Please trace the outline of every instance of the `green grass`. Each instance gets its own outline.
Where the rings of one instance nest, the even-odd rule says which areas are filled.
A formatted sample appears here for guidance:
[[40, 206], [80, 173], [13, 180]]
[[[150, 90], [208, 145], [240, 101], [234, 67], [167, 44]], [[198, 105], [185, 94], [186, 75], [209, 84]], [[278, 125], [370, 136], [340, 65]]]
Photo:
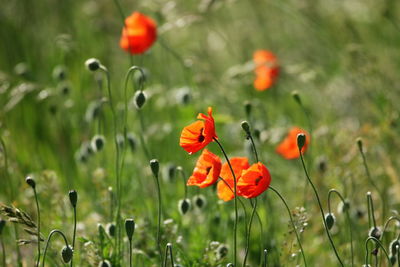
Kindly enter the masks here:
[[[256, 143], [260, 158], [272, 174], [272, 184], [287, 200], [297, 225], [304, 226], [301, 238], [309, 266], [339, 266], [325, 233], [317, 204], [302, 168], [300, 160], [285, 160], [274, 151], [289, 127], [298, 126], [312, 132], [311, 146], [305, 155], [305, 162], [326, 211], [328, 190], [335, 188], [349, 200], [354, 242], [354, 266], [364, 265], [368, 225], [366, 193], [371, 190], [378, 225], [382, 226], [389, 216], [397, 215], [400, 205], [399, 118], [400, 20], [400, 4], [395, 1], [318, 1], [306, 0], [260, 1], [119, 1], [126, 16], [137, 10], [152, 17], [158, 24], [159, 38], [149, 52], [132, 58], [118, 47], [123, 22], [114, 1], [35, 1], [5, 1], [0, 11], [0, 133], [8, 153], [8, 173], [5, 167], [4, 149], [0, 149], [0, 202], [20, 209], [37, 219], [33, 192], [25, 182], [27, 174], [35, 177], [42, 218], [41, 230], [45, 240], [52, 229], [61, 229], [72, 242], [73, 211], [68, 199], [68, 190], [75, 189], [78, 193], [78, 230], [74, 262], [75, 266], [96, 266], [103, 256], [117, 266], [128, 266], [128, 242], [124, 240], [123, 255], [117, 259], [113, 250], [114, 237], [104, 237], [104, 249], [101, 253], [98, 224], [105, 226], [115, 220], [115, 202], [110, 200], [109, 186], [115, 191], [115, 152], [112, 115], [108, 102], [102, 105], [100, 128], [96, 119], [88, 123], [85, 117], [89, 104], [107, 96], [105, 76], [87, 71], [83, 63], [89, 58], [98, 58], [110, 71], [112, 92], [116, 110], [119, 134], [123, 132], [124, 77], [132, 62], [145, 70], [148, 75], [144, 89], [148, 98], [143, 108], [144, 136], [151, 158], [159, 159], [163, 216], [161, 248], [172, 242], [175, 263], [184, 266], [224, 266], [233, 260], [233, 201], [224, 204], [218, 200], [214, 187], [202, 189], [188, 187], [188, 199], [201, 193], [208, 202], [204, 208], [191, 210], [185, 215], [179, 214], [178, 201], [184, 198], [185, 190], [181, 175], [177, 173], [169, 179], [169, 166], [182, 166], [188, 180], [199, 154], [189, 155], [178, 145], [181, 129], [195, 120], [198, 112], [206, 112], [208, 105], [213, 107], [218, 137], [229, 156], [247, 156], [252, 159], [251, 149], [239, 124], [246, 118], [244, 102], [252, 102], [251, 126], [261, 133]], [[135, 218], [136, 228], [133, 238], [134, 266], [160, 266], [156, 245], [157, 200], [156, 189], [149, 163], [139, 139], [141, 131], [138, 113], [131, 101], [138, 84], [129, 82], [128, 93], [129, 97], [128, 130], [136, 136], [137, 146], [133, 152], [126, 145], [125, 163], [121, 177], [122, 219]], [[268, 248], [268, 266], [304, 266], [285, 207], [270, 189], [258, 198], [258, 212], [263, 224], [263, 235], [257, 217], [253, 223], [248, 264], [259, 267], [263, 249]], [[269, 49], [277, 55], [281, 69], [277, 83], [269, 90], [260, 93], [253, 88], [253, 71], [248, 67], [255, 49]], [[345, 266], [351, 266], [350, 243], [346, 216], [335, 211], [340, 199], [333, 197], [332, 208], [338, 221], [330, 232]], [[105, 149], [91, 156], [85, 164], [75, 158], [83, 142], [91, 140], [97, 133], [106, 137]], [[4, 241], [8, 266], [17, 266], [14, 227], [8, 222], [0, 236]], [[238, 267], [244, 256], [246, 233], [242, 208], [239, 204], [238, 249]], [[60, 254], [63, 244], [61, 239], [53, 239], [47, 259], [48, 266], [63, 266]], [[67, 72], [68, 94], [60, 93], [61, 84], [52, 74], [55, 66], [64, 66]], [[382, 199], [367, 177], [356, 141], [357, 137], [362, 137], [364, 150], [371, 176], [382, 195]], [[36, 257], [36, 244], [20, 246], [24, 264], [31, 267]], [[391, 223], [382, 241], [386, 249], [399, 232], [398, 226]], [[221, 244], [228, 246], [228, 254], [219, 261], [214, 256]], [[294, 89], [299, 93], [310, 122], [292, 96]], [[180, 98], [183, 89], [191, 95], [191, 101], [185, 105]], [[16, 73], [16, 66], [23, 61], [27, 69], [24, 75]], [[389, 266], [381, 249], [377, 266]], [[20, 239], [35, 239], [18, 226]], [[222, 154], [214, 142], [207, 147], [223, 159]], [[248, 217], [252, 206], [243, 199]], [[213, 3], [208, 9], [200, 8], [207, 2]], [[44, 92], [49, 92], [50, 96], [40, 100]], [[326, 170], [321, 170], [321, 164], [326, 164]], [[99, 88], [96, 78], [103, 83]]]

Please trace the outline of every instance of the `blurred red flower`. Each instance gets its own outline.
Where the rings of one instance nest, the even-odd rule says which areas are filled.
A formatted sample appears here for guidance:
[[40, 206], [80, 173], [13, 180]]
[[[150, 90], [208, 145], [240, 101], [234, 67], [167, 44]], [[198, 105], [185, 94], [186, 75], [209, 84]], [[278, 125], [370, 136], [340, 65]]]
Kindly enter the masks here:
[[269, 89], [275, 82], [279, 73], [279, 67], [277, 63], [277, 59], [275, 55], [271, 52], [266, 50], [256, 50], [253, 55], [253, 59], [255, 66], [255, 71], [256, 77], [254, 81], [254, 86], [257, 90], [262, 91]]
[[294, 159], [300, 157], [299, 148], [298, 150], [297, 141], [297, 135], [301, 133], [305, 134], [306, 138], [305, 144], [301, 150], [304, 154], [307, 149], [310, 142], [310, 135], [304, 130], [298, 127], [292, 127], [283, 141], [277, 146], [276, 151], [276, 152], [282, 156], [286, 159]]
[[212, 116], [212, 108], [208, 106], [208, 116], [204, 115], [205, 114], [200, 113], [197, 118], [201, 120], [195, 122], [187, 126], [182, 130], [180, 138], [180, 146], [184, 149], [190, 154], [194, 153], [200, 150], [206, 146], [211, 142], [212, 142], [214, 138], [218, 138], [215, 132], [215, 125], [214, 120]]
[[122, 35], [120, 41], [120, 45], [123, 49], [132, 54], [140, 54], [145, 52], [150, 48], [157, 38], [157, 26], [155, 22], [150, 18], [138, 12], [135, 12], [130, 16], [125, 19], [125, 25], [122, 30]]
[[197, 162], [192, 175], [189, 179], [186, 185], [193, 185], [198, 186], [201, 188], [207, 187], [213, 184], [218, 180], [221, 170], [222, 164], [220, 158], [206, 149], [204, 149]]

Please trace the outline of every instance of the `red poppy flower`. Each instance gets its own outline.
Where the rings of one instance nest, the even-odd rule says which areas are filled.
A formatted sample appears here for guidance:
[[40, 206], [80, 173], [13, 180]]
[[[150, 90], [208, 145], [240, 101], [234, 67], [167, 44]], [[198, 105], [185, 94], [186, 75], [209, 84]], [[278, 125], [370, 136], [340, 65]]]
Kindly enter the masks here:
[[271, 180], [271, 176], [267, 168], [262, 163], [258, 162], [259, 163], [254, 164], [247, 169], [243, 171], [237, 183], [237, 188], [239, 195], [248, 198], [252, 198], [256, 197], [265, 191], [269, 187]]
[[188, 179], [187, 185], [193, 185], [198, 186], [201, 188], [207, 187], [213, 184], [218, 180], [221, 170], [222, 164], [220, 158], [206, 149], [204, 149], [197, 162], [194, 170], [192, 176]]
[[256, 77], [254, 81], [254, 86], [257, 90], [262, 91], [269, 89], [275, 82], [279, 73], [279, 69], [276, 56], [272, 52], [265, 50], [257, 50], [253, 55], [253, 59], [255, 66], [255, 71]]
[[281, 155], [286, 159], [294, 159], [300, 157], [300, 155], [297, 144], [297, 135], [301, 133], [305, 134], [306, 138], [305, 144], [301, 150], [304, 154], [307, 149], [310, 142], [310, 135], [305, 131], [298, 127], [292, 127], [289, 132], [288, 134], [282, 142], [277, 146], [276, 151], [277, 153]]
[[[217, 185], [217, 194], [219, 198], [225, 201], [233, 200], [234, 196], [234, 178], [227, 162], [222, 165], [221, 173], [220, 175], [224, 180], [219, 181]], [[232, 166], [233, 171], [234, 171], [237, 182], [240, 180], [243, 171], [249, 168], [250, 166], [247, 158], [243, 157], [236, 157], [229, 159]], [[239, 196], [239, 189], [238, 194]]]
[[202, 120], [193, 123], [185, 127], [182, 131], [180, 138], [180, 146], [186, 150], [190, 154], [194, 153], [200, 150], [206, 146], [211, 142], [212, 142], [214, 138], [218, 138], [215, 132], [215, 125], [214, 120], [212, 116], [212, 109], [210, 106], [208, 109], [208, 116], [204, 115], [205, 114], [200, 113], [197, 118]]
[[138, 12], [134, 12], [133, 14], [125, 19], [125, 25], [122, 31], [122, 35], [120, 40], [120, 44], [121, 48], [132, 54], [139, 54], [143, 53], [149, 49], [157, 38], [157, 27], [155, 22], [150, 18]]

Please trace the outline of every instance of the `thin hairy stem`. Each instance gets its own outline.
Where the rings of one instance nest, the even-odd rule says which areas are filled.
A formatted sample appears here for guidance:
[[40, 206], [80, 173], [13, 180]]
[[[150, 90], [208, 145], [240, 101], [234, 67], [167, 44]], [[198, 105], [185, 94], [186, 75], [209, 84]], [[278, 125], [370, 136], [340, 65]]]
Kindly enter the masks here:
[[386, 257], [388, 261], [389, 264], [390, 262], [390, 258], [385, 248], [379, 240], [374, 237], [370, 237], [372, 236], [368, 237], [365, 243], [366, 254], [365, 259], [365, 266], [369, 266], [369, 259], [368, 255], [370, 254], [369, 251], [368, 244], [370, 241], [374, 241], [376, 245], [380, 247], [383, 250]]
[[235, 212], [234, 231], [234, 257], [233, 262], [234, 266], [236, 266], [237, 258], [236, 260], [237, 254], [237, 228], [238, 218], [237, 199], [237, 180], [234, 172], [229, 159], [222, 146], [218, 139], [214, 138], [214, 141], [217, 143], [221, 150], [227, 162], [233, 177], [234, 183], [234, 206]]
[[256, 211], [257, 205], [257, 198], [255, 198], [254, 202], [254, 204], [250, 198], [250, 202], [252, 207], [253, 207], [249, 222], [248, 228], [246, 236], [246, 243], [245, 256], [243, 262], [243, 266], [245, 267], [246, 265], [248, 254], [249, 253], [250, 239], [252, 224], [254, 216]]
[[[73, 207], [74, 213], [74, 222], [73, 235], [72, 248], [74, 252], [73, 255], [75, 254], [75, 244], [76, 232], [77, 218], [76, 218], [77, 216], [76, 207]], [[73, 265], [73, 257], [71, 258], [70, 267], [74, 266]]]
[[40, 244], [41, 240], [40, 235], [40, 223], [41, 225], [40, 211], [38, 199], [37, 192], [35, 187], [33, 187], [34, 194], [36, 206], [37, 212], [37, 243], [38, 241], [37, 249], [38, 253], [36, 265], [38, 267], [40, 263], [41, 253]]
[[43, 267], [45, 266], [45, 260], [49, 244], [52, 236], [57, 233], [62, 236], [63, 239], [65, 243], [65, 246], [68, 247], [68, 243], [66, 238], [64, 234], [59, 230], [56, 229], [51, 231], [46, 242], [45, 250], [44, 250], [42, 266]]
[[162, 207], [162, 202], [160, 184], [158, 175], [154, 175], [156, 185], [157, 189], [158, 205], [158, 211], [157, 230], [156, 239], [158, 252], [159, 252], [161, 262], [163, 262], [163, 256], [161, 248], [161, 225]]
[[344, 206], [346, 215], [346, 219], [348, 223], [349, 227], [350, 240], [351, 248], [351, 258], [352, 266], [354, 266], [354, 254], [353, 241], [353, 237], [352, 222], [349, 215], [349, 208], [345, 206], [346, 204], [346, 202], [340, 192], [339, 192], [335, 189], [331, 189], [328, 193], [328, 212], [331, 213], [331, 195], [335, 194], [339, 197], [342, 202]]
[[305, 165], [302, 153], [300, 147], [299, 149], [300, 157], [302, 165], [308, 181], [310, 184], [314, 192], [315, 197], [316, 197], [321, 214], [325, 230], [327, 234], [329, 241], [334, 252], [340, 264], [340, 265], [344, 267], [344, 265], [340, 257], [334, 244], [330, 233], [326, 224], [324, 213], [320, 199], [317, 191], [313, 183], [310, 178]]

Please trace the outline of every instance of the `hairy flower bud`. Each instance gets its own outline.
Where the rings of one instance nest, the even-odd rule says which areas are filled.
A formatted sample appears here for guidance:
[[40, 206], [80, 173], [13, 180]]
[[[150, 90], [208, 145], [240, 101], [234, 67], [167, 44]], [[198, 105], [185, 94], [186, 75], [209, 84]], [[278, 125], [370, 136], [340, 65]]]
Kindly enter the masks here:
[[69, 197], [71, 205], [75, 208], [77, 204], [78, 196], [77, 192], [75, 190], [71, 190], [70, 192], [69, 190]]
[[116, 225], [113, 223], [108, 223], [106, 226], [106, 228], [107, 232], [110, 237], [115, 237], [116, 231]]
[[201, 195], [195, 195], [193, 198], [193, 202], [196, 208], [201, 209], [206, 206], [207, 202], [206, 203], [206, 199], [203, 195], [199, 194]]
[[250, 130], [250, 126], [248, 122], [247, 121], [243, 121], [241, 124], [242, 129], [244, 130], [247, 135], [250, 135], [251, 134]]
[[105, 137], [101, 135], [96, 135], [92, 138], [91, 143], [91, 147], [93, 151], [97, 152], [102, 150], [105, 144]]
[[140, 90], [136, 92], [134, 96], [134, 103], [137, 108], [138, 109], [139, 109], [145, 104], [146, 100], [146, 96], [142, 90]]
[[100, 262], [98, 266], [99, 267], [112, 267], [111, 263], [107, 260], [104, 260]]
[[36, 185], [34, 178], [30, 176], [27, 176], [25, 180], [28, 185], [34, 189], [35, 189]]
[[335, 223], [336, 219], [333, 213], [327, 213], [325, 216], [325, 220], [328, 230], [331, 230]]
[[150, 165], [152, 172], [155, 177], [158, 177], [159, 173], [159, 163], [157, 159], [153, 159], [151, 160], [150, 161]]
[[91, 58], [87, 60], [86, 59], [85, 64], [86, 68], [91, 71], [97, 71], [100, 67], [101, 65], [99, 60], [95, 58]]
[[191, 207], [191, 203], [189, 199], [184, 199], [180, 200], [178, 204], [179, 212], [183, 215], [184, 215], [189, 211]]
[[62, 258], [64, 262], [65, 263], [66, 263], [70, 262], [73, 256], [73, 248], [72, 250], [71, 246], [64, 246], [61, 252]]
[[293, 91], [292, 94], [292, 96], [297, 103], [301, 105], [302, 104], [300, 96], [298, 92], [299, 91]]
[[135, 227], [135, 223], [133, 219], [126, 219], [125, 222], [125, 228], [127, 236], [129, 240], [133, 240], [132, 239], [134, 233]]
[[300, 151], [304, 146], [306, 141], [306, 137], [304, 133], [299, 133], [297, 136], [297, 144]]

